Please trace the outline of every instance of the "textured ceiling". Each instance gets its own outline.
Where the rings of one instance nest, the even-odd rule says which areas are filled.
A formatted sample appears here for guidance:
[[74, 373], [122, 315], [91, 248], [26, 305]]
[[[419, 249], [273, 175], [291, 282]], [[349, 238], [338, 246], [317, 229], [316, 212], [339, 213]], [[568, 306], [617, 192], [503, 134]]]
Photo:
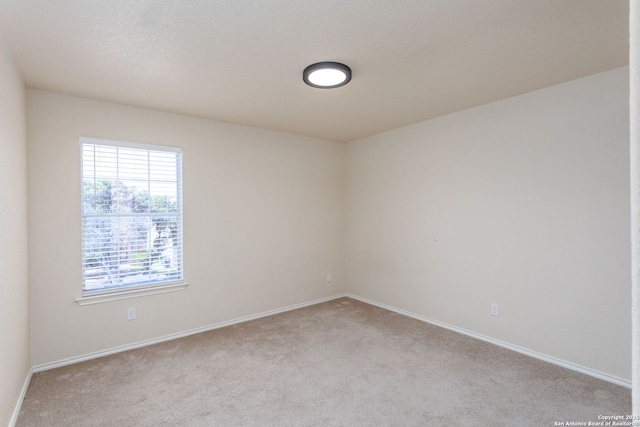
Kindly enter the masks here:
[[[268, 1], [248, 0], [0, 0], [0, 33], [28, 87], [203, 117], [217, 120], [342, 141], [351, 140], [628, 64], [628, 0], [272, 0]], [[353, 69], [353, 80], [346, 87], [330, 90], [314, 89], [303, 84], [301, 74], [306, 65], [321, 61], [342, 61]]]

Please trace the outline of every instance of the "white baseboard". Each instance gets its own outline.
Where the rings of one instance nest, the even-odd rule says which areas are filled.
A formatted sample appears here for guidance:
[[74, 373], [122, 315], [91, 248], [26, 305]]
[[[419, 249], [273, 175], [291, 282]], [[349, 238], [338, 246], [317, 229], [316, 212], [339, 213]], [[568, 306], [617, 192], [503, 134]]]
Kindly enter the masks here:
[[29, 369], [21, 390], [20, 394], [17, 401], [11, 418], [9, 422], [8, 427], [14, 427], [17, 421], [21, 408], [23, 402], [30, 383], [33, 372], [33, 369]]
[[[22, 391], [18, 406], [23, 401], [32, 373], [39, 372], [138, 348], [188, 336], [277, 314], [325, 302], [343, 297], [347, 297], [394, 312], [490, 343], [537, 359], [575, 371], [631, 389], [631, 381], [595, 370], [522, 347], [486, 336], [413, 313], [363, 297], [348, 293], [344, 293], [327, 297], [264, 312], [253, 315], [243, 317], [153, 339], [117, 347], [35, 366], [30, 371]], [[11, 427], [17, 418], [20, 408], [17, 406], [12, 419]]]
[[241, 323], [309, 306], [325, 302], [346, 296], [345, 293], [340, 294], [318, 299], [281, 308], [267, 311], [256, 314], [230, 320], [190, 330], [164, 336], [157, 338], [116, 347], [79, 356], [68, 358], [53, 362], [34, 366], [32, 369], [33, 373], [39, 372], [85, 361], [117, 353], [160, 343], [216, 329]]
[[541, 353], [522, 347], [486, 336], [442, 322], [413, 313], [386, 304], [348, 293], [345, 296], [388, 310], [459, 333], [523, 354], [543, 361], [575, 371], [631, 389], [632, 387], [631, 381], [611, 375]]

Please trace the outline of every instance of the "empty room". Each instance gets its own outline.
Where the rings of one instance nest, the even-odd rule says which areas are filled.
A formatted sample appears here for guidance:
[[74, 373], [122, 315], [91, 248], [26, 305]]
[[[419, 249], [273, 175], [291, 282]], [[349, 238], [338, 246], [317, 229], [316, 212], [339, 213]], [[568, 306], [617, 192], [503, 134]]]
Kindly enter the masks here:
[[635, 262], [634, 194], [638, 194], [633, 145], [640, 137], [633, 120], [634, 80], [640, 73], [633, 1], [603, 0], [472, 0], [324, 1], [0, 0], [0, 426], [477, 426], [639, 425], [640, 348], [632, 339], [640, 329], [640, 293], [633, 292], [640, 267]]

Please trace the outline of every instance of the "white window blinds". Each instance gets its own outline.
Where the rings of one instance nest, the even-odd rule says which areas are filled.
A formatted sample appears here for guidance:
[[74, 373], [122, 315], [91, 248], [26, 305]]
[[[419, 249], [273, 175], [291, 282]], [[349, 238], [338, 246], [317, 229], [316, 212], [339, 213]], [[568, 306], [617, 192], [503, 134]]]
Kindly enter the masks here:
[[82, 266], [83, 296], [88, 295], [182, 282], [183, 278], [182, 207], [182, 190], [181, 149], [172, 147], [163, 147], [85, 138], [81, 138], [82, 178], [82, 250], [83, 259]]

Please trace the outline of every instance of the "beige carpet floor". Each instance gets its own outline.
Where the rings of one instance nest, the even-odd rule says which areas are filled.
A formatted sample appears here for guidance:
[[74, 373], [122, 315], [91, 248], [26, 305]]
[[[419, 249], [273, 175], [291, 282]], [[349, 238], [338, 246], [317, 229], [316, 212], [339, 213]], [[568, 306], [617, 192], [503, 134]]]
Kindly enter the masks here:
[[632, 393], [627, 389], [348, 298], [342, 298], [313, 306], [160, 344], [34, 374], [17, 422], [18, 427], [33, 426], [553, 426], [554, 422], [597, 421], [599, 415], [630, 414]]

